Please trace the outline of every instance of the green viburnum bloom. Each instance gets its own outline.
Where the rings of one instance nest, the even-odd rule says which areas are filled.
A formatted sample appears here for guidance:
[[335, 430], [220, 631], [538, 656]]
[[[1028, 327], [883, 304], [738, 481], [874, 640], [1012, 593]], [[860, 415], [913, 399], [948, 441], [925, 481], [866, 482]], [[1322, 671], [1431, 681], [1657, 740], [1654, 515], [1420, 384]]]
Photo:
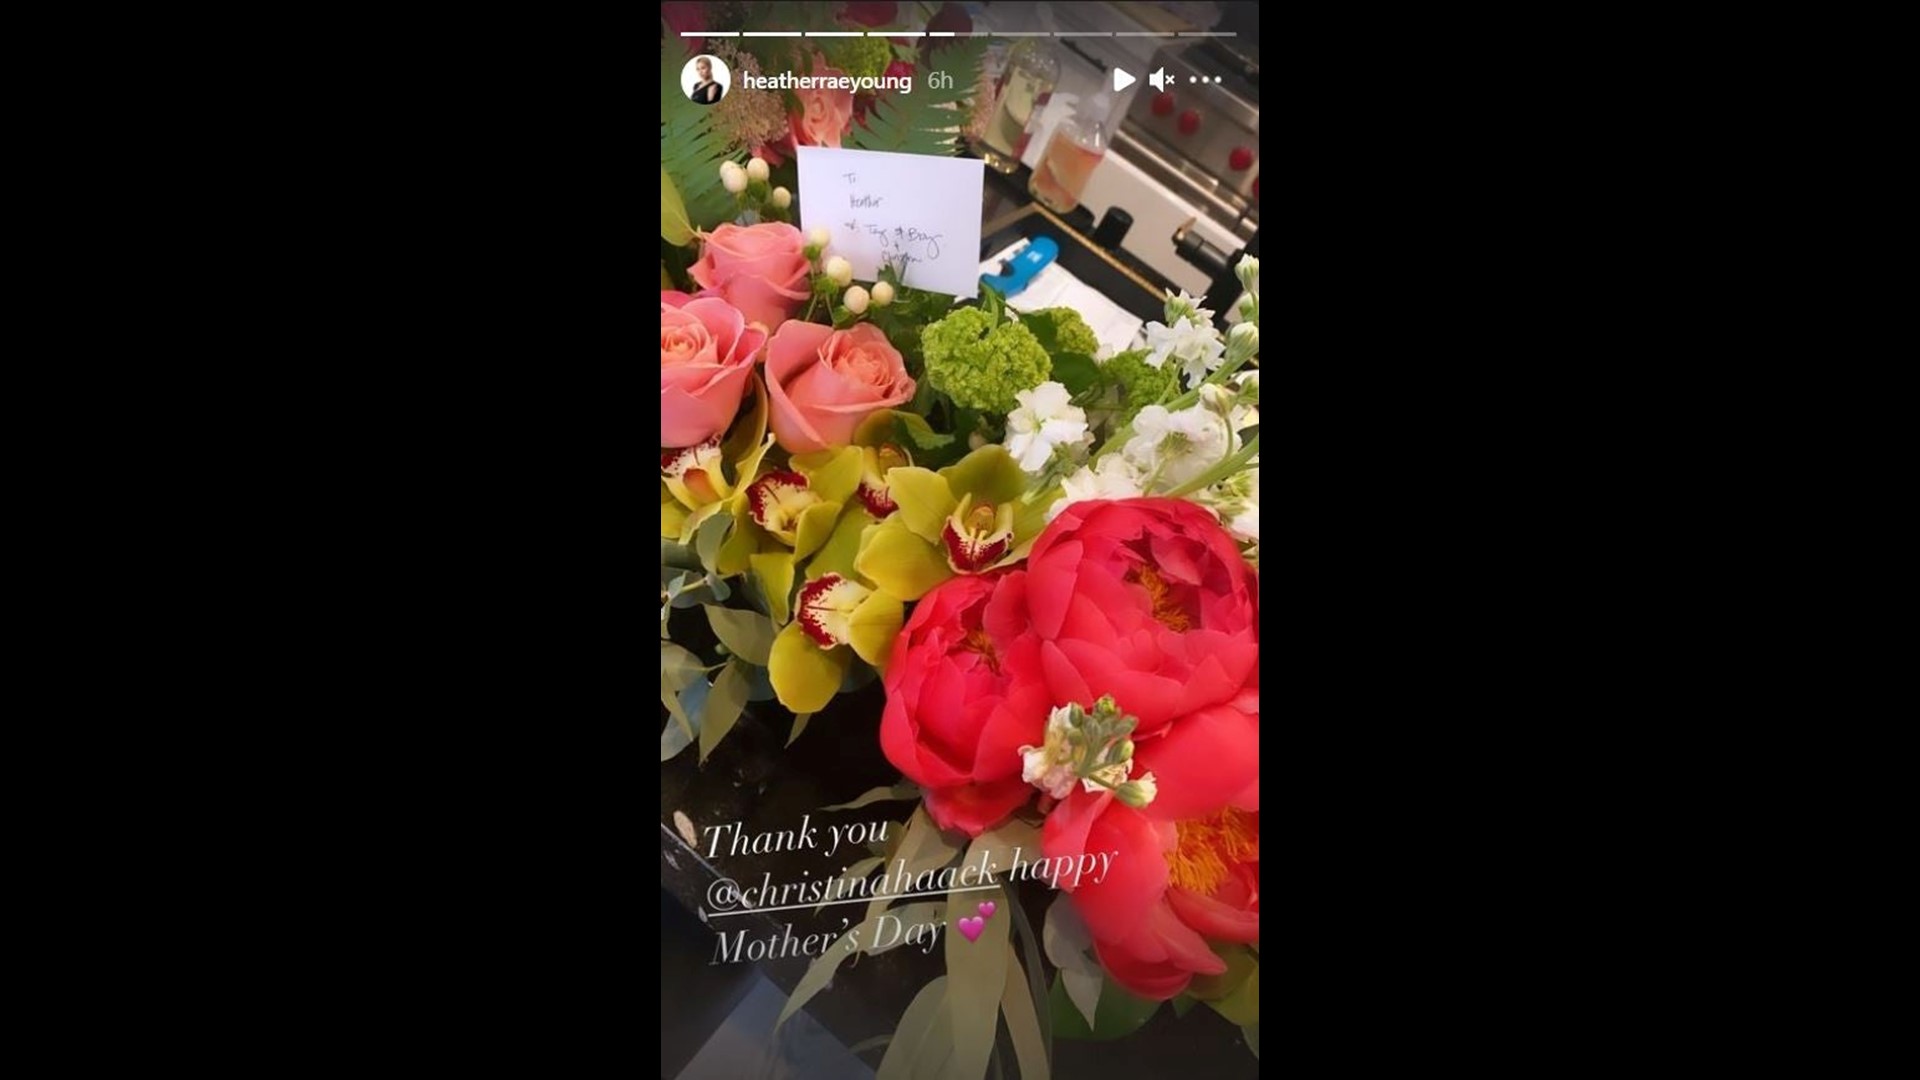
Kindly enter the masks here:
[[1039, 340], [1057, 354], [1078, 354], [1092, 359], [1100, 349], [1098, 339], [1079, 312], [1069, 307], [1054, 307], [1023, 314], [1020, 318], [1023, 323], [1033, 330]]
[[888, 472], [888, 493], [898, 511], [864, 533], [854, 564], [857, 572], [887, 594], [904, 601], [917, 600], [944, 581], [960, 573], [983, 573], [1023, 558], [1046, 523], [1046, 500], [1025, 501], [1029, 480], [1002, 446], [985, 446], [938, 472], [918, 467], [895, 467]]
[[1120, 409], [1113, 423], [1115, 428], [1125, 425], [1144, 407], [1164, 401], [1178, 393], [1178, 368], [1170, 365], [1156, 368], [1146, 363], [1146, 353], [1143, 349], [1116, 354], [1102, 365], [1103, 374], [1121, 388], [1122, 398]]
[[924, 329], [920, 339], [928, 378], [934, 387], [963, 407], [1006, 414], [1018, 406], [1016, 395], [1048, 380], [1052, 370], [1050, 357], [1033, 332], [1017, 322], [999, 321], [980, 308], [961, 308]]

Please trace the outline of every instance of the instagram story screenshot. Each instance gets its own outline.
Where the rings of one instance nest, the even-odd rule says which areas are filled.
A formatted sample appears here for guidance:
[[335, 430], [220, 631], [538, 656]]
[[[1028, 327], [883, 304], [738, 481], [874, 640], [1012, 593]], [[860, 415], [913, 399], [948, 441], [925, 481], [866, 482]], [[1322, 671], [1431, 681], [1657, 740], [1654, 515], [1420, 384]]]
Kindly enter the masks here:
[[660, 859], [662, 1080], [756, 1077], [1132, 1078], [1259, 1075], [1260, 37], [1256, 3], [835, 3], [661, 3]]

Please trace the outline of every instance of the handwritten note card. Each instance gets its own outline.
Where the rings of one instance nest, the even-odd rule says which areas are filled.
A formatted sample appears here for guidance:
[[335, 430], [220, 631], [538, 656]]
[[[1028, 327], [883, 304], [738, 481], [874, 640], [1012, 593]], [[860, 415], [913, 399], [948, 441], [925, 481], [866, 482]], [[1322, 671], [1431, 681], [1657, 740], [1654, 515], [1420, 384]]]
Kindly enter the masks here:
[[984, 163], [980, 160], [801, 146], [797, 151], [801, 228], [825, 227], [831, 235], [829, 252], [850, 260], [856, 280], [874, 282], [882, 265], [904, 268], [901, 279], [908, 286], [969, 298], [977, 296]]

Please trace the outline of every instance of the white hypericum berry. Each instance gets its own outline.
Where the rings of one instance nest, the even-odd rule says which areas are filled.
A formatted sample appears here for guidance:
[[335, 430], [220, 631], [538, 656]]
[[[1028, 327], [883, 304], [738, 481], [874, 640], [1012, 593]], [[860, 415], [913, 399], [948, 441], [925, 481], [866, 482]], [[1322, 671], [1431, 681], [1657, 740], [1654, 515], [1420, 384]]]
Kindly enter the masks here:
[[845, 286], [851, 283], [853, 275], [853, 269], [849, 261], [839, 255], [828, 258], [823, 268], [826, 274], [836, 285]]
[[825, 227], [817, 226], [810, 230], [807, 236], [808, 243], [818, 249], [824, 250], [830, 241], [829, 231]]
[[881, 307], [889, 306], [895, 298], [895, 289], [889, 282], [882, 281], [875, 284], [871, 292], [871, 298], [874, 306]]
[[786, 209], [791, 205], [792, 197], [790, 190], [785, 187], [776, 187], [773, 191], [771, 197], [772, 204], [778, 209]]
[[736, 163], [731, 161], [725, 161], [720, 167], [720, 173], [723, 186], [728, 192], [736, 194], [744, 191], [748, 183], [748, 177], [746, 171]]
[[757, 157], [750, 159], [746, 166], [747, 174], [751, 180], [763, 182], [768, 180], [770, 173], [769, 167], [766, 161]]
[[863, 314], [869, 306], [870, 296], [867, 290], [860, 286], [856, 285], [847, 289], [843, 299], [845, 307], [852, 313], [856, 315]]

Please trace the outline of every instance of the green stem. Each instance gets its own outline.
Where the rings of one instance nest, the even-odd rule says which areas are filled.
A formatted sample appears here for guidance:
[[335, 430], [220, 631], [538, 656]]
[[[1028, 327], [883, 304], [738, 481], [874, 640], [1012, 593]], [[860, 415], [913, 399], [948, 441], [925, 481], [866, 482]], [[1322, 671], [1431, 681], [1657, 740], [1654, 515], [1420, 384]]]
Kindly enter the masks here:
[[1044, 973], [1042, 967], [1044, 951], [1026, 916], [1024, 909], [1018, 902], [1011, 885], [1003, 885], [1002, 894], [1014, 917], [1014, 926], [1025, 947], [1028, 960], [1025, 972], [1039, 1023], [1041, 1027], [1046, 1056], [1050, 1063], [1053, 1059], [1053, 1038], [1052, 1021], [1047, 994], [1043, 984]]

